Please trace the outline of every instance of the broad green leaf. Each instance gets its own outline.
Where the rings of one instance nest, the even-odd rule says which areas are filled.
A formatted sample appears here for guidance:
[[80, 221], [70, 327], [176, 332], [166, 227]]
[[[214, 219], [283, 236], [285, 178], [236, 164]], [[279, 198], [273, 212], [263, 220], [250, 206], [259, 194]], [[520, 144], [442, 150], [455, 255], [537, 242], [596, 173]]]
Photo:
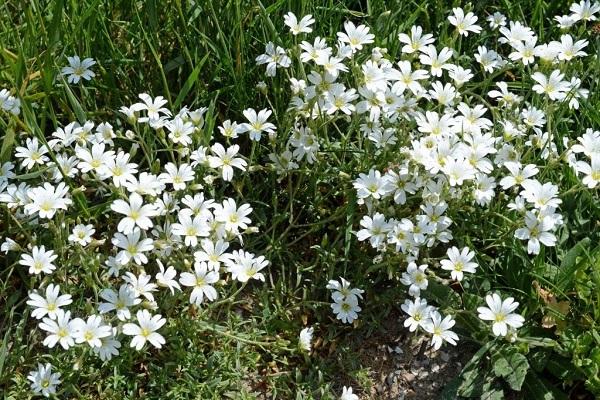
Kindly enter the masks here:
[[511, 389], [519, 391], [520, 390], [529, 369], [529, 364], [526, 357], [515, 349], [511, 347], [502, 349], [494, 353], [492, 358], [494, 374], [499, 377], [502, 377], [509, 385]]

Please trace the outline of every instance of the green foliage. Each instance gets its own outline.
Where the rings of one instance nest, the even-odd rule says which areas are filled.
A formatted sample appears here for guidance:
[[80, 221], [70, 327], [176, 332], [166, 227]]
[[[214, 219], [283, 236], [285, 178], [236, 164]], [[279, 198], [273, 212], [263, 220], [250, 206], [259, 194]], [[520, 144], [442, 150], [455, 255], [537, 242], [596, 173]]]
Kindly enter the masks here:
[[[149, 0], [0, 1], [0, 88], [12, 87], [24, 100], [22, 120], [0, 121], [0, 162], [8, 159], [24, 130], [42, 139], [65, 121], [106, 118], [143, 92], [165, 96], [172, 107], [209, 105], [206, 132], [228, 119], [240, 119], [243, 108], [271, 107], [281, 135], [286, 134], [294, 123], [284, 113], [289, 101], [286, 78], [279, 76], [268, 82], [266, 93], [257, 91], [256, 84], [265, 79], [263, 69], [253, 62], [269, 40], [289, 48], [295, 39], [283, 33], [283, 14], [289, 11], [316, 17], [315, 33], [330, 37], [349, 19], [370, 25], [379, 41], [395, 57], [400, 51], [396, 36], [416, 23], [439, 35], [439, 42], [455, 45], [451, 33], [441, 29], [452, 5], [444, 1], [353, 1]], [[402, 260], [395, 259], [373, 262], [374, 254], [353, 235], [362, 214], [350, 181], [367, 168], [369, 144], [356, 142], [358, 127], [341, 123], [326, 129], [317, 124], [316, 131], [328, 140], [328, 161], [302, 168], [282, 180], [276, 173], [259, 167], [231, 189], [232, 195], [250, 192], [261, 235], [249, 238], [248, 248], [267, 249], [265, 256], [273, 262], [264, 288], [256, 289], [244, 306], [206, 312], [221, 325], [209, 326], [183, 315], [170, 330], [177, 333], [167, 353], [149, 353], [107, 368], [100, 362], [81, 366], [82, 354], [54, 358], [75, 368], [70, 373], [84, 383], [66, 388], [65, 398], [100, 399], [120, 398], [251, 399], [268, 392], [274, 399], [334, 399], [340, 390], [338, 381], [347, 380], [367, 389], [372, 383], [362, 365], [351, 365], [354, 348], [341, 343], [342, 351], [335, 353], [340, 333], [321, 328], [324, 356], [307, 361], [293, 348], [298, 331], [308, 323], [318, 328], [331, 320], [326, 281], [339, 276], [351, 276], [354, 285], [367, 288], [368, 303], [357, 331], [365, 338], [380, 327], [382, 317], [399, 308], [405, 295], [397, 280]], [[600, 397], [600, 247], [598, 191], [585, 191], [575, 175], [559, 163], [542, 171], [549, 180], [560, 182], [562, 210], [566, 222], [557, 247], [532, 258], [512, 236], [514, 221], [507, 221], [500, 209], [486, 214], [466, 202], [451, 216], [461, 234], [460, 243], [477, 249], [481, 272], [463, 288], [430, 281], [427, 296], [445, 311], [456, 313], [457, 329], [463, 338], [482, 346], [444, 394], [446, 399], [458, 395], [469, 398], [498, 399], [519, 389], [532, 399], [561, 399], [578, 382], [584, 380], [589, 391]], [[0, 258], [0, 388], [8, 398], [23, 399], [30, 395], [26, 376], [38, 353], [42, 334], [36, 333], [23, 300], [34, 285], [10, 255]], [[483, 305], [486, 292], [509, 289], [517, 298], [528, 321], [533, 321], [539, 328], [522, 331], [514, 344], [491, 340], [490, 328], [477, 317], [477, 307]], [[593, 78], [600, 65], [598, 57], [587, 65], [572, 63], [589, 85], [590, 97], [573, 116], [564, 108], [551, 110], [549, 130], [558, 138], [575, 139], [586, 128], [600, 125], [598, 80]], [[528, 21], [541, 40], [558, 33], [550, 17], [567, 11], [569, 1], [474, 1], [473, 9], [481, 18], [499, 9], [515, 20]], [[89, 87], [70, 87], [57, 73], [67, 56], [77, 53], [98, 59], [98, 80]], [[89, 204], [83, 195], [74, 192], [79, 219], [102, 223], [107, 204]], [[27, 238], [32, 234], [3, 207], [0, 211], [0, 236]], [[147, 146], [149, 162], [163, 156], [161, 139], [146, 131], [141, 146]], [[240, 143], [259, 163], [266, 164], [269, 147]], [[526, 69], [509, 85], [519, 93], [532, 70]], [[57, 240], [68, 232], [58, 226], [50, 227], [44, 240]], [[88, 291], [78, 294], [95, 297], [99, 286], [91, 273]], [[470, 38], [461, 42], [464, 51], [474, 53], [478, 43]], [[98, 265], [82, 257], [79, 267], [98, 272]], [[598, 53], [598, 36], [590, 38], [590, 53]], [[484, 80], [470, 92], [491, 87], [491, 80]], [[531, 285], [535, 280], [554, 302]], [[440, 259], [439, 249], [431, 249], [430, 259]], [[18, 177], [25, 181], [38, 177], [29, 174]], [[386, 154], [382, 159], [393, 160], [395, 155]], [[248, 319], [235, 318], [244, 312]]]

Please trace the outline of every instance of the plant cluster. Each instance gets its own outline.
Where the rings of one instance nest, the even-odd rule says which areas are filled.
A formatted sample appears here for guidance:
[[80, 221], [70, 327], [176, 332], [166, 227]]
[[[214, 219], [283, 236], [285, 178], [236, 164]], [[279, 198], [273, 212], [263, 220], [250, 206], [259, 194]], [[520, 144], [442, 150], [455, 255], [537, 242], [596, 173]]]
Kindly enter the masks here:
[[[166, 350], [171, 341], [185, 342], [181, 326], [189, 319], [195, 329], [257, 345], [310, 364], [328, 331], [340, 336], [369, 324], [380, 282], [386, 281], [413, 344], [426, 343], [432, 353], [447, 345], [475, 347], [474, 356], [446, 392], [447, 396], [498, 399], [512, 391], [526, 391], [535, 398], [563, 398], [562, 389], [584, 380], [588, 391], [600, 395], [599, 273], [596, 269], [600, 253], [595, 208], [600, 180], [600, 130], [579, 120], [578, 113], [592, 109], [597, 80], [589, 66], [598, 65], [597, 50], [588, 29], [600, 12], [600, 4], [584, 0], [570, 5], [569, 14], [554, 16], [552, 27], [542, 32], [497, 12], [481, 18], [471, 6], [451, 8], [435, 35], [416, 23], [399, 34], [378, 37], [369, 25], [347, 19], [339, 33], [325, 34], [317, 17], [288, 12], [281, 21], [291, 35], [274, 33], [261, 54], [252, 57], [266, 78], [255, 86], [262, 99], [241, 111], [243, 119], [217, 113], [214, 102], [208, 107], [174, 107], [168, 98], [141, 93], [138, 102], [120, 107], [114, 118], [86, 118], [73, 92], [86, 95], [86, 86], [101, 78], [95, 54], [67, 57], [68, 65], [54, 71], [56, 84], [65, 86], [77, 120], [58, 121], [49, 134], [31, 123], [34, 112], [29, 100], [8, 89], [0, 90], [0, 107], [4, 137], [0, 153], [0, 203], [7, 220], [1, 247], [14, 272], [29, 290], [22, 309], [36, 343], [27, 379], [32, 392], [46, 397], [59, 396], [65, 385], [72, 394], [81, 364], [94, 363], [109, 371], [117, 362], [137, 366], [136, 358]], [[232, 319], [254, 322], [248, 303], [268, 309], [271, 288], [286, 278], [283, 251], [315, 233], [323, 239], [303, 250], [336, 258], [342, 241], [344, 264], [331, 262], [331, 268], [295, 277], [314, 316], [295, 332], [278, 332], [274, 341], [243, 339], [224, 326]], [[343, 187], [333, 206], [308, 189], [326, 182]], [[303, 191], [311, 215], [293, 218], [294, 197]], [[359, 399], [353, 388], [345, 384], [335, 394], [343, 400]], [[279, 340], [279, 334], [298, 343], [293, 350]], [[266, 206], [265, 191], [273, 194], [273, 207]], [[252, 224], [255, 213], [269, 224]], [[331, 231], [339, 235], [333, 244], [327, 242]], [[252, 186], [259, 179], [266, 191]], [[283, 212], [277, 205], [288, 200]]]

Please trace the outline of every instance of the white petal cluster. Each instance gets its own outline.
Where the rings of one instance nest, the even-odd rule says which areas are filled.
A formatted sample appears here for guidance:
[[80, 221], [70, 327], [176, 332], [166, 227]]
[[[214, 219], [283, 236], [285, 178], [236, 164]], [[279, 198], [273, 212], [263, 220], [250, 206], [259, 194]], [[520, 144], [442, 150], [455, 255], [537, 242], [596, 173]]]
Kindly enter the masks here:
[[[30, 292], [27, 303], [43, 337], [43, 346], [68, 351], [84, 346], [93, 350], [85, 353], [107, 361], [123, 352], [123, 340], [138, 352], [148, 347], [160, 348], [167, 345], [169, 334], [166, 316], [174, 303], [185, 307], [204, 307], [218, 298], [230, 296], [228, 285], [235, 281], [265, 280], [264, 271], [270, 262], [263, 257], [243, 250], [244, 236], [259, 230], [252, 225], [252, 207], [244, 199], [215, 195], [232, 186], [236, 175], [247, 173], [248, 161], [241, 153], [239, 145], [230, 142], [246, 131], [253, 140], [259, 140], [262, 132], [275, 133], [276, 126], [268, 122], [271, 110], [245, 110], [246, 123], [226, 121], [219, 127], [227, 142], [217, 142], [206, 128], [207, 108], [170, 110], [164, 97], [139, 94], [141, 101], [120, 110], [127, 121], [107, 122], [72, 122], [56, 129], [47, 141], [24, 133], [14, 150], [14, 159], [0, 166], [0, 202], [7, 206], [17, 222], [27, 226], [32, 236], [7, 238], [1, 247], [4, 252], [19, 252], [16, 265], [31, 275], [35, 289]], [[60, 374], [53, 374], [49, 364], [29, 374], [33, 390], [47, 396], [55, 393]], [[85, 60], [78, 64], [74, 58], [63, 73], [69, 75], [69, 82], [77, 83], [79, 77], [88, 80], [94, 73], [78, 70], [93, 65]], [[154, 138], [151, 146], [167, 150], [151, 154], [148, 137]], [[86, 298], [75, 298], [68, 290], [88, 294]], [[20, 174], [32, 174], [26, 182], [17, 181]], [[3, 90], [1, 106], [11, 101]], [[165, 302], [170, 296], [181, 300]], [[165, 303], [170, 309], [160, 310]]]

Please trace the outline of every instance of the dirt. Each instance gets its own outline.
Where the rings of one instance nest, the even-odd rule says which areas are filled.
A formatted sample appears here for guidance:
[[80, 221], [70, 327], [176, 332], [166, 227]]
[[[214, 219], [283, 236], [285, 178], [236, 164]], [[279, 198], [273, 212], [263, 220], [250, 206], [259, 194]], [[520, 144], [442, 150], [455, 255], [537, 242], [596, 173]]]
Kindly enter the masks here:
[[387, 325], [376, 334], [364, 341], [357, 352], [362, 365], [369, 370], [369, 377], [373, 384], [370, 390], [363, 390], [360, 394], [360, 399], [379, 400], [429, 400], [438, 398], [445, 386], [458, 376], [463, 367], [474, 354], [474, 350], [463, 345], [457, 347], [445, 343], [439, 351], [432, 351], [428, 340], [418, 339], [403, 326], [404, 317], [390, 316]]

